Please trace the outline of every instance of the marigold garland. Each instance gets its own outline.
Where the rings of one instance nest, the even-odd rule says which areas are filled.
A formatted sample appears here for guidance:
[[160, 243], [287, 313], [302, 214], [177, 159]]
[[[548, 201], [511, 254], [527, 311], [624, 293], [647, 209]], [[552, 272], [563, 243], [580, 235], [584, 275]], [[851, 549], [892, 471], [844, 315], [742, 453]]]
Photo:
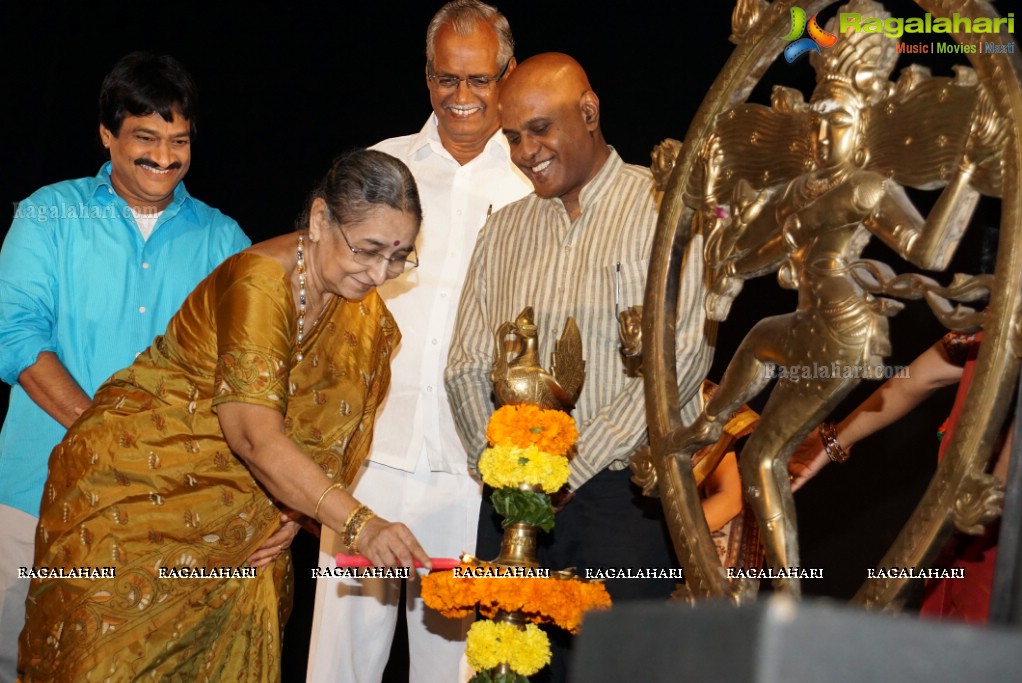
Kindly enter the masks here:
[[[456, 576], [450, 571], [430, 573], [422, 579], [421, 594], [426, 605], [448, 618], [459, 618], [470, 614], [477, 606], [484, 616], [493, 617], [499, 611], [512, 612], [520, 609], [528, 620], [537, 624], [550, 623], [577, 634], [584, 612], [594, 609], [608, 609], [611, 605], [610, 597], [602, 583], [571, 579], [533, 577], [529, 578], [515, 578]], [[468, 570], [473, 565], [462, 565], [461, 570]]]
[[[519, 577], [513, 578], [478, 577], [464, 571], [479, 565], [463, 563], [457, 572], [433, 572], [422, 579], [421, 594], [426, 605], [449, 618], [465, 617], [477, 609], [483, 616], [493, 618], [500, 612], [518, 613], [531, 622], [523, 629], [504, 622], [476, 621], [470, 629], [466, 645], [468, 663], [478, 672], [471, 683], [518, 680], [535, 674], [550, 662], [549, 639], [535, 625], [550, 623], [577, 634], [585, 610], [610, 608], [610, 597], [602, 584], [569, 579]], [[494, 504], [505, 518], [505, 524], [521, 522], [549, 531], [553, 526], [553, 511], [549, 495], [559, 490], [567, 483], [570, 474], [569, 455], [579, 436], [573, 418], [561, 411], [543, 409], [534, 405], [507, 405], [492, 413], [486, 433], [491, 446], [481, 456], [478, 467], [484, 482], [496, 490], [493, 495]], [[516, 675], [510, 678], [505, 672], [494, 677], [494, 669], [501, 665], [507, 665]]]
[[466, 642], [466, 657], [470, 665], [477, 671], [483, 671], [495, 668], [501, 664], [507, 664], [516, 673], [523, 676], [530, 676], [536, 673], [550, 662], [551, 654], [548, 637], [535, 624], [527, 624], [523, 630], [511, 624], [483, 620], [473, 623], [469, 630]]
[[502, 406], [492, 414], [485, 434], [493, 446], [508, 445], [523, 448], [533, 445], [540, 450], [556, 456], [565, 456], [578, 439], [578, 433], [573, 418], [565, 412], [541, 408], [530, 404]]
[[570, 468], [566, 458], [553, 455], [533, 445], [524, 448], [501, 444], [485, 450], [480, 459], [478, 466], [484, 482], [494, 488], [516, 488], [521, 485], [539, 486], [547, 493], [557, 492], [567, 481], [570, 475]]

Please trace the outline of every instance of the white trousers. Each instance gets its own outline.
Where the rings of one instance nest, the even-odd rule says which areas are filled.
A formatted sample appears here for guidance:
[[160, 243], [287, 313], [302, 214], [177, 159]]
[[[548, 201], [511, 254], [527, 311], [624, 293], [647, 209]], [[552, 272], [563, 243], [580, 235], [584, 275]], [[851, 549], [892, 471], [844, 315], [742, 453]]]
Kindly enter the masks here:
[[37, 518], [12, 507], [0, 505], [0, 683], [13, 683], [16, 679], [18, 638], [25, 621], [25, 602], [30, 583], [30, 578], [19, 578], [18, 571], [20, 567], [32, 568], [34, 559], [34, 537], [38, 522]]
[[[308, 683], [380, 683], [386, 667], [397, 622], [401, 584], [400, 579], [358, 579], [333, 577], [318, 578], [307, 677]], [[406, 523], [429, 555], [436, 557], [457, 557], [463, 552], [474, 553], [481, 487], [471, 476], [430, 471], [424, 454], [414, 474], [369, 462], [362, 468], [352, 488], [352, 494], [384, 519]], [[419, 595], [420, 580], [408, 582], [406, 608], [409, 648], [409, 683], [455, 683], [468, 680], [472, 673], [464, 660], [464, 639], [473, 618], [449, 619], [424, 606]], [[336, 552], [346, 552], [336, 533], [325, 527], [321, 538], [319, 567], [334, 568]]]

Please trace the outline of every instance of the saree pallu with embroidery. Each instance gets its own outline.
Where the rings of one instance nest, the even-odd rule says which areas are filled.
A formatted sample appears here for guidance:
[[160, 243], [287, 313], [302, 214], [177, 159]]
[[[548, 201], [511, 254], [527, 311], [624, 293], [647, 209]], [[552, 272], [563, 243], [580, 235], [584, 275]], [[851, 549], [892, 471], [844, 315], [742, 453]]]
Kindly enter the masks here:
[[304, 361], [298, 362], [295, 346], [296, 313], [285, 271], [275, 260], [245, 252], [228, 260], [195, 289], [155, 343], [130, 367], [115, 374], [52, 453], [37, 532], [34, 574], [27, 603], [27, 621], [19, 642], [19, 671], [24, 681], [274, 681], [280, 678], [280, 638], [291, 604], [291, 559], [286, 551], [272, 565], [253, 571], [244, 562], [279, 526], [280, 509], [226, 444], [215, 413], [218, 404], [238, 401], [271, 407], [283, 413], [286, 433], [334, 480], [350, 482], [368, 451], [375, 411], [389, 381], [389, 354], [399, 338], [395, 324], [375, 291], [358, 303], [334, 298], [303, 342]]

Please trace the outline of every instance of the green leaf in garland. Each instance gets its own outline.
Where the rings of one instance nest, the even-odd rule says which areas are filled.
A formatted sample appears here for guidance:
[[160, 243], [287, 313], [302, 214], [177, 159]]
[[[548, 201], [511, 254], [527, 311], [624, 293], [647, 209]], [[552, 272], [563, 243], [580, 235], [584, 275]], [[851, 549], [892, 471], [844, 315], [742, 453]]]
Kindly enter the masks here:
[[524, 523], [540, 527], [546, 532], [550, 532], [554, 526], [554, 515], [549, 496], [543, 492], [521, 490], [516, 488], [505, 488], [494, 491], [491, 500], [496, 510], [504, 519], [503, 526], [507, 526], [514, 523]]

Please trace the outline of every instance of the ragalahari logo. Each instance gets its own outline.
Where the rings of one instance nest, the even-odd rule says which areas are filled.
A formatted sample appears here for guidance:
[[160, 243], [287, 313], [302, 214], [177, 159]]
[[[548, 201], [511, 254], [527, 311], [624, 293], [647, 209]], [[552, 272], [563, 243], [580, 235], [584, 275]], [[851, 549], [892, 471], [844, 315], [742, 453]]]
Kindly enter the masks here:
[[[821, 48], [829, 48], [836, 42], [837, 36], [823, 29], [817, 22], [817, 15], [814, 14], [807, 24], [805, 9], [798, 7], [791, 7], [791, 30], [785, 38], [790, 44], [786, 46], [783, 52], [786, 60], [791, 63], [809, 51], [821, 52]], [[806, 30], [808, 30], [808, 37], [801, 37]]]

